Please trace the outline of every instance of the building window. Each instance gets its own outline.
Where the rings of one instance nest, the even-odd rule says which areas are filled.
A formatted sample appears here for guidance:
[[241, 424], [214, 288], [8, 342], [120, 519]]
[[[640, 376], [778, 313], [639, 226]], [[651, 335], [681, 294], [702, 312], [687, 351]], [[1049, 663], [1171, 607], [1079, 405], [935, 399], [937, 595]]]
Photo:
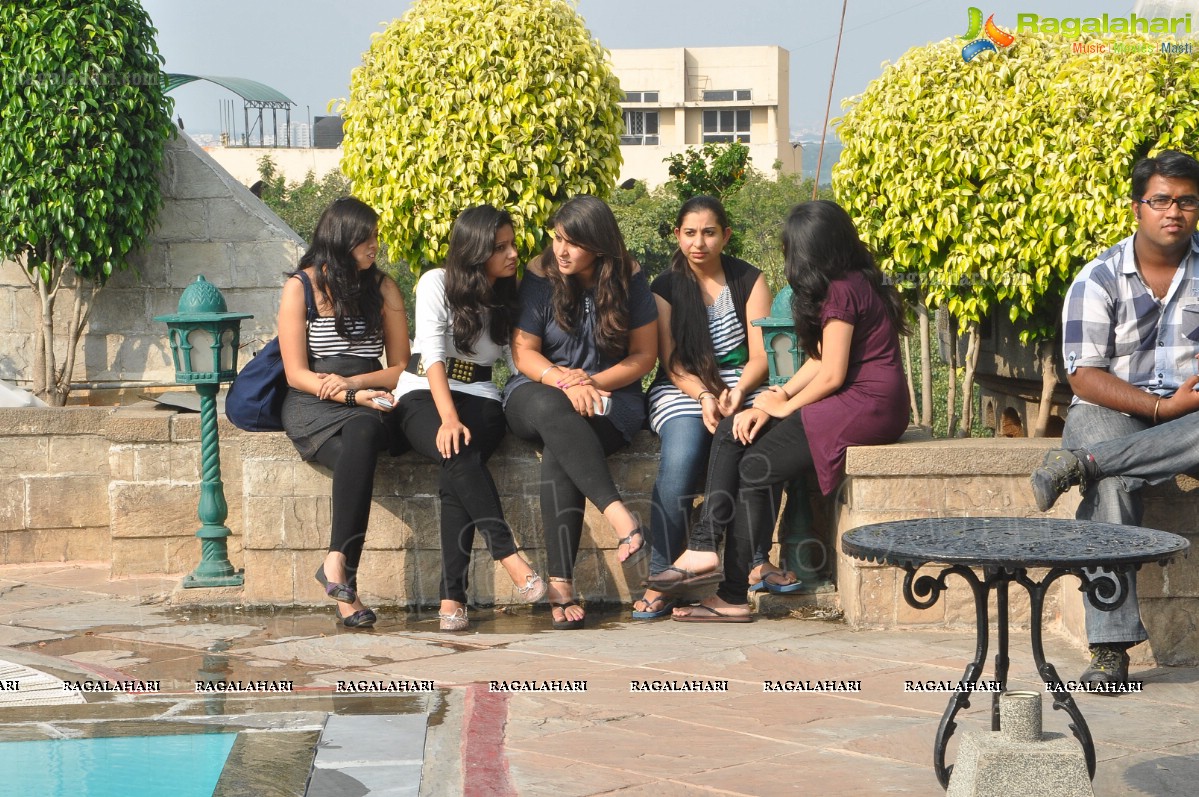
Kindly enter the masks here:
[[659, 100], [659, 91], [635, 91], [633, 92], [626, 92], [624, 101], [631, 103], [657, 103]]
[[621, 145], [655, 145], [659, 144], [658, 111], [645, 111], [623, 110], [624, 134], [621, 138]]
[[737, 89], [735, 90], [707, 90], [703, 91], [702, 96], [703, 101], [708, 102], [717, 102], [750, 101], [752, 97], [751, 89]]
[[749, 110], [733, 110], [707, 110], [703, 112], [703, 143], [717, 143], [738, 141], [744, 143], [750, 143], [750, 122], [751, 114]]

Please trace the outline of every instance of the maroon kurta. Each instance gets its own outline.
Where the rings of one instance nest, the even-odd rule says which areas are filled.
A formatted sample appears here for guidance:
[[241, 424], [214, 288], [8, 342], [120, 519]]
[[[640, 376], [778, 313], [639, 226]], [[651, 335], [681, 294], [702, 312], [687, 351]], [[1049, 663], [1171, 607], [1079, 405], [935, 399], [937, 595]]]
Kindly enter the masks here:
[[844, 475], [846, 448], [851, 445], [875, 445], [896, 442], [907, 428], [909, 416], [908, 394], [901, 359], [897, 332], [888, 317], [884, 303], [860, 272], [853, 272], [843, 279], [832, 281], [821, 309], [822, 327], [834, 318], [854, 325], [848, 369], [843, 386], [834, 394], [801, 409], [804, 427], [813, 457], [821, 491], [827, 495], [832, 493]]

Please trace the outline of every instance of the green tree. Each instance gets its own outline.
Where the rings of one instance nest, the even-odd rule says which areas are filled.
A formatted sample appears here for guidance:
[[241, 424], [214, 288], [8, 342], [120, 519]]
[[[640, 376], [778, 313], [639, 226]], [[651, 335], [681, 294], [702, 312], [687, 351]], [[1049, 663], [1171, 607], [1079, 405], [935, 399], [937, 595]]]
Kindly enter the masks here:
[[683, 153], [676, 153], [665, 158], [671, 179], [669, 184], [683, 203], [695, 195], [711, 195], [723, 200], [738, 189], [743, 182], [749, 169], [749, 148], [740, 142], [725, 143], [708, 143], [699, 148], [690, 147]]
[[327, 206], [337, 199], [351, 194], [349, 181], [337, 170], [332, 170], [318, 181], [313, 171], [308, 171], [303, 181], [288, 183], [269, 155], [263, 155], [258, 162], [259, 174], [263, 183], [261, 198], [290, 228], [306, 241], [310, 241], [320, 215]]
[[672, 234], [673, 223], [681, 203], [673, 192], [662, 185], [650, 192], [643, 182], [637, 181], [631, 189], [617, 188], [612, 195], [609, 202], [623, 235], [627, 249], [646, 271], [650, 280], [667, 268], [677, 244]]
[[578, 193], [608, 197], [620, 168], [619, 138], [623, 129], [619, 85], [605, 59], [605, 51], [591, 36], [577, 12], [564, 0], [418, 0], [409, 12], [376, 37], [351, 77], [351, 95], [342, 105], [346, 130], [342, 168], [358, 196], [380, 211], [380, 235], [394, 257], [407, 260], [413, 269], [445, 258], [452, 221], [460, 210], [483, 202], [506, 208], [513, 214], [518, 247], [526, 258], [545, 244], [545, 224], [558, 205]]
[[[34, 353], [33, 392], [55, 405], [65, 404], [78, 346], [95, 295], [114, 272], [127, 268], [126, 256], [146, 238], [161, 205], [158, 175], [165, 140], [172, 131], [170, 99], [164, 96], [161, 63], [149, 17], [135, 0], [88, 3], [63, 0], [32, 0], [0, 4], [0, 37], [5, 55], [0, 60], [0, 217], [0, 256], [21, 265], [37, 297], [39, 324]], [[64, 331], [66, 343], [55, 347], [55, 337]]]
[[[837, 132], [845, 148], [833, 173], [834, 190], [887, 270], [929, 307], [945, 306], [976, 348], [978, 323], [992, 311], [1005, 312], [1020, 329], [1021, 342], [1039, 347], [1047, 395], [1055, 382], [1052, 343], [1065, 289], [1079, 268], [1102, 249], [1130, 233], [1129, 176], [1134, 161], [1148, 152], [1170, 147], [1193, 151], [1199, 141], [1199, 80], [1193, 55], [1118, 57], [1071, 54], [1072, 38], [1025, 34], [1006, 50], [963, 62], [960, 41], [949, 40], [912, 49], [868, 86], [863, 94], [848, 100]], [[1038, 428], [1043, 428], [1050, 402], [1044, 399]], [[1156, 51], [1162, 39], [1145, 37], [1144, 42]], [[966, 364], [968, 398], [973, 363]]]

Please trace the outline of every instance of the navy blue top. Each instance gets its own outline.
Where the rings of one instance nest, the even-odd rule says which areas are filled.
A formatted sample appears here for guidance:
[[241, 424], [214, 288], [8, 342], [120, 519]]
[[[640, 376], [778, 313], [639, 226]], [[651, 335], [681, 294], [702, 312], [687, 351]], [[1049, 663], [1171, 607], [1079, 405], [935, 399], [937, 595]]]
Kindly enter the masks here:
[[[584, 291], [582, 320], [570, 334], [562, 329], [554, 318], [552, 285], [547, 278], [526, 271], [519, 290], [520, 311], [516, 327], [541, 339], [541, 353], [552, 363], [569, 368], [579, 368], [590, 374], [601, 372], [617, 364], [628, 355], [627, 346], [615, 356], [604, 356], [596, 344], [596, 319], [593, 290]], [[646, 408], [640, 379], [613, 392], [608, 417], [627, 441], [644, 425]], [[629, 330], [637, 329], [657, 320], [657, 308], [643, 270], [631, 275], [628, 298]], [[505, 403], [516, 387], [533, 381], [517, 370], [506, 384], [504, 394]]]

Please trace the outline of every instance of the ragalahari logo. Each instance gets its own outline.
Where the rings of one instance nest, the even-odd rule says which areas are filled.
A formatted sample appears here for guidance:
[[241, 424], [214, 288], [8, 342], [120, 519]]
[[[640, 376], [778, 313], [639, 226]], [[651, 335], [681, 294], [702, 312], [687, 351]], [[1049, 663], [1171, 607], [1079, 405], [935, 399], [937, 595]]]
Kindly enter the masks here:
[[962, 56], [965, 62], [969, 62], [981, 53], [987, 51], [997, 51], [997, 47], [1008, 48], [1014, 43], [1015, 37], [998, 27], [995, 23], [993, 14], [988, 17], [984, 25], [982, 11], [975, 7], [968, 8], [969, 22], [967, 33], [962, 38], [969, 42], [962, 48]]

